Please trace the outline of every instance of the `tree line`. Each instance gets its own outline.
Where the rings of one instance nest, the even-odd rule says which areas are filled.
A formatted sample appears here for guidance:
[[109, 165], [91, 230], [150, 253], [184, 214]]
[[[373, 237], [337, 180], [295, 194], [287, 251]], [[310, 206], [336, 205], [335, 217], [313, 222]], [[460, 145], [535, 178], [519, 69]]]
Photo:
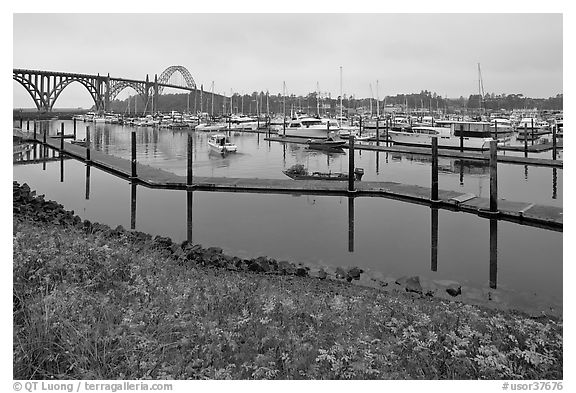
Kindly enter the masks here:
[[[231, 113], [255, 114], [260, 113], [283, 113], [285, 109], [288, 114], [297, 109], [314, 115], [320, 106], [320, 114], [336, 114], [340, 107], [340, 97], [320, 96], [316, 92], [310, 93], [305, 96], [269, 94], [262, 91], [243, 95], [236, 93], [229, 97], [204, 91], [197, 90], [190, 93], [178, 94], [163, 94], [158, 97], [157, 107], [159, 112], [168, 112], [172, 111], [196, 113], [201, 112], [217, 115]], [[377, 103], [382, 113], [384, 106], [413, 111], [421, 109], [453, 113], [462, 112], [472, 112], [481, 110], [496, 111], [502, 110], [509, 111], [516, 109], [563, 110], [563, 94], [558, 94], [554, 97], [544, 98], [534, 98], [526, 97], [522, 94], [498, 94], [488, 93], [482, 97], [478, 94], [467, 97], [447, 98], [426, 90], [419, 93], [399, 94], [382, 98]], [[147, 102], [140, 96], [132, 96], [123, 100], [114, 100], [110, 102], [110, 111], [127, 114], [149, 112], [152, 107], [151, 98]], [[376, 113], [377, 104], [375, 99], [343, 95], [342, 104], [344, 110], [357, 111], [362, 108], [367, 112], [372, 105], [372, 113]]]

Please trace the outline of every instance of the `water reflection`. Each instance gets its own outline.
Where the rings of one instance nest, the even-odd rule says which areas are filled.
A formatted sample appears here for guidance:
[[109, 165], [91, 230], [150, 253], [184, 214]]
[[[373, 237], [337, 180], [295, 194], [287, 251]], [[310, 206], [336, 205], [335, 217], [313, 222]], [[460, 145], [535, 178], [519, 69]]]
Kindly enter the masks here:
[[490, 254], [489, 277], [489, 284], [490, 288], [495, 289], [497, 288], [497, 273], [498, 251], [498, 219], [490, 219]]
[[348, 199], [348, 251], [350, 252], [354, 252], [354, 215], [355, 211], [354, 198], [353, 196], [349, 196]]
[[187, 190], [187, 234], [186, 238], [189, 243], [193, 242], [192, 232], [193, 234], [193, 191], [191, 190]]
[[431, 269], [433, 272], [437, 272], [438, 252], [438, 207], [431, 207], [431, 265]]
[[552, 171], [552, 199], [557, 199], [557, 180], [558, 182], [557, 175], [557, 168], [553, 168]]
[[61, 151], [59, 155], [60, 161], [60, 182], [63, 183], [64, 181], [64, 155]]
[[[141, 187], [74, 160], [70, 160], [66, 165], [67, 182], [54, 181], [60, 169], [57, 161], [47, 165], [48, 176], [39, 170], [41, 165], [14, 165], [14, 179], [46, 194], [48, 199], [58, 200], [69, 210], [83, 211], [83, 218], [114, 226], [121, 225], [156, 235], [169, 236], [176, 241], [194, 241], [200, 244], [221, 247], [233, 255], [252, 257], [260, 255], [305, 262], [341, 266], [357, 265], [395, 277], [410, 274], [417, 274], [441, 280], [456, 280], [474, 288], [516, 289], [561, 296], [562, 274], [562, 234], [491, 219], [489, 228], [485, 218], [379, 198], [347, 197], [295, 197], [280, 195], [192, 192], [157, 190]], [[537, 261], [549, 259], [551, 265], [543, 267]], [[506, 240], [498, 244], [498, 229]], [[497, 272], [497, 262], [506, 267]], [[143, 208], [152, 204], [163, 208]], [[186, 222], [182, 220], [186, 203]], [[119, 198], [129, 203], [114, 203]], [[109, 189], [117, 190], [112, 196]], [[438, 246], [442, 237], [443, 247]], [[141, 211], [136, 212], [138, 202]]]
[[85, 182], [85, 200], [89, 200], [90, 198], [90, 175], [91, 165], [89, 164], [86, 165]]
[[130, 182], [131, 186], [131, 222], [130, 227], [133, 231], [136, 227], [136, 202], [137, 186], [136, 182], [133, 180]]

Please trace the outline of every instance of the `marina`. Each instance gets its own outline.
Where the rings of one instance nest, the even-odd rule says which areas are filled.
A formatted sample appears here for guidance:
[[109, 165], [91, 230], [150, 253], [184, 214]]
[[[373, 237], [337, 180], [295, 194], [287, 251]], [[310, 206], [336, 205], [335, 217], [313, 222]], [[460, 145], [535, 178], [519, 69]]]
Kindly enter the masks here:
[[[322, 180], [291, 180], [274, 165], [240, 168], [250, 163], [243, 158], [248, 153], [257, 162], [264, 160], [280, 160], [286, 170], [290, 168], [290, 162], [298, 163], [304, 157], [310, 170], [320, 173], [338, 172], [349, 166], [348, 146], [340, 153], [310, 149], [306, 138], [292, 138], [247, 132], [229, 137], [238, 148], [238, 152], [217, 159], [208, 154], [205, 159], [200, 152], [204, 144], [210, 150], [210, 134], [198, 131], [145, 128], [140, 129], [117, 125], [90, 126], [90, 144], [86, 146], [65, 142], [60, 138], [46, 138], [46, 144], [57, 153], [64, 146], [65, 157], [70, 156], [89, 164], [86, 168], [99, 169], [151, 190], [201, 193], [217, 191], [222, 195], [243, 193], [255, 195], [277, 194], [266, 198], [281, 198], [282, 194], [323, 201], [327, 198], [351, 198], [361, 205], [364, 198], [378, 197], [456, 214], [470, 213], [482, 220], [491, 221], [489, 186], [489, 156], [482, 152], [446, 150], [438, 149], [438, 174], [440, 181], [436, 202], [432, 202], [432, 190], [430, 181], [432, 157], [430, 149], [404, 146], [378, 146], [361, 142], [354, 144], [356, 168], [360, 168], [364, 173], [361, 181], [354, 181], [354, 192], [350, 194], [348, 176], [344, 181]], [[499, 170], [505, 174], [515, 167], [524, 168], [523, 174], [511, 175], [539, 179], [539, 171], [552, 171], [552, 196], [526, 199], [526, 186], [499, 189], [505, 197], [498, 200], [498, 219], [514, 224], [561, 232], [563, 225], [562, 202], [562, 160], [498, 154]], [[191, 186], [186, 175], [189, 155], [186, 148], [189, 134], [192, 138], [193, 176]], [[52, 122], [47, 124], [49, 134], [71, 127], [73, 122]], [[88, 169], [81, 172], [87, 189], [94, 190]], [[131, 158], [132, 134], [135, 138], [137, 159], [134, 168]], [[85, 138], [87, 127], [77, 127], [77, 138]], [[409, 175], [414, 164], [422, 169], [417, 177]], [[60, 165], [61, 179], [69, 176], [70, 170]], [[526, 302], [510, 292], [507, 296], [519, 304]], [[33, 139], [33, 132], [19, 130], [19, 135]], [[399, 183], [389, 175], [395, 172], [404, 178]], [[386, 167], [399, 165], [404, 170], [391, 172]], [[31, 153], [30, 159], [40, 155], [39, 144], [35, 153]], [[242, 172], [238, 172], [229, 165], [234, 161]], [[129, 221], [137, 228], [136, 213]], [[86, 162], [88, 146], [90, 151], [90, 161]], [[320, 255], [327, 251], [322, 245]], [[246, 168], [252, 168], [253, 177]], [[42, 140], [37, 132], [36, 141]], [[544, 154], [531, 152], [537, 156]]]

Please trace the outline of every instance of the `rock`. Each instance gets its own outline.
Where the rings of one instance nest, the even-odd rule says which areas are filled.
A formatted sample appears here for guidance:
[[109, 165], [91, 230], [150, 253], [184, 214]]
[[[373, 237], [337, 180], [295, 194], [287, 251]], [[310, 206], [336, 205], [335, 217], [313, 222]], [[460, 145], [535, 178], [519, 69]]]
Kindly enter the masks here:
[[308, 272], [308, 275], [313, 278], [319, 278], [320, 276], [320, 269], [316, 267], [312, 267]]
[[296, 268], [296, 276], [299, 276], [304, 277], [308, 275], [308, 272], [306, 268], [301, 266]]
[[360, 275], [365, 271], [357, 267], [353, 267], [347, 271], [347, 277], [350, 277], [351, 279], [358, 280], [360, 279]]
[[172, 244], [172, 240], [168, 237], [163, 237], [159, 235], [158, 235], [154, 238], [152, 246], [157, 248], [166, 249], [170, 248]]
[[423, 293], [421, 283], [420, 285], [420, 280], [418, 276], [414, 276], [406, 279], [405, 286], [405, 290], [408, 292], [412, 292], [416, 293], [421, 294]]
[[256, 272], [269, 272], [270, 270], [270, 265], [266, 257], [258, 257], [258, 258], [250, 260], [248, 266], [248, 270]]
[[462, 293], [460, 285], [452, 285], [447, 288], [446, 287], [446, 292], [450, 295], [454, 297], [459, 295]]
[[335, 273], [335, 277], [338, 279], [345, 279], [347, 276], [346, 270], [345, 272], [341, 267], [337, 267]]
[[445, 290], [449, 295], [454, 297], [460, 295], [462, 292], [461, 288], [461, 284], [455, 281], [449, 280], [435, 280], [434, 283], [435, 284], [445, 289]]
[[218, 247], [210, 247], [206, 250], [206, 254], [222, 254], [223, 252], [222, 248]]
[[296, 269], [294, 265], [288, 261], [280, 261], [276, 264], [278, 265], [278, 270], [279, 270], [284, 274], [288, 275], [292, 275], [296, 273]]

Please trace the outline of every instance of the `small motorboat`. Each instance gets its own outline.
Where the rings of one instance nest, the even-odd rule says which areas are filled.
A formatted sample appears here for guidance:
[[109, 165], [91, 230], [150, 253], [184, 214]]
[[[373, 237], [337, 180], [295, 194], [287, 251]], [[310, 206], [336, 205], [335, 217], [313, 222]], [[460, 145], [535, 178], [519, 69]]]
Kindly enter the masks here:
[[[295, 180], [325, 180], [344, 181], [348, 181], [349, 177], [348, 173], [334, 172], [322, 173], [324, 172], [308, 172], [306, 168], [301, 164], [296, 164], [291, 167], [283, 171], [284, 174], [291, 178]], [[363, 168], [355, 168], [354, 173], [354, 180], [360, 181], [364, 173]]]
[[211, 136], [208, 140], [208, 144], [212, 150], [216, 151], [222, 154], [233, 152], [237, 152], [237, 146], [231, 143], [228, 137], [222, 134], [216, 134]]
[[360, 135], [358, 131], [354, 130], [349, 130], [345, 129], [347, 130], [342, 130], [337, 134], [340, 138], [345, 140], [348, 141], [351, 134], [353, 137], [355, 142], [363, 141], [367, 141], [372, 140], [373, 136], [368, 134]]
[[87, 145], [87, 143], [85, 139], [75, 139], [77, 140], [72, 140], [71, 143], [79, 146], [86, 147]]
[[309, 148], [316, 149], [324, 150], [341, 149], [346, 145], [346, 141], [337, 141], [330, 137], [324, 139], [308, 139], [307, 144]]

